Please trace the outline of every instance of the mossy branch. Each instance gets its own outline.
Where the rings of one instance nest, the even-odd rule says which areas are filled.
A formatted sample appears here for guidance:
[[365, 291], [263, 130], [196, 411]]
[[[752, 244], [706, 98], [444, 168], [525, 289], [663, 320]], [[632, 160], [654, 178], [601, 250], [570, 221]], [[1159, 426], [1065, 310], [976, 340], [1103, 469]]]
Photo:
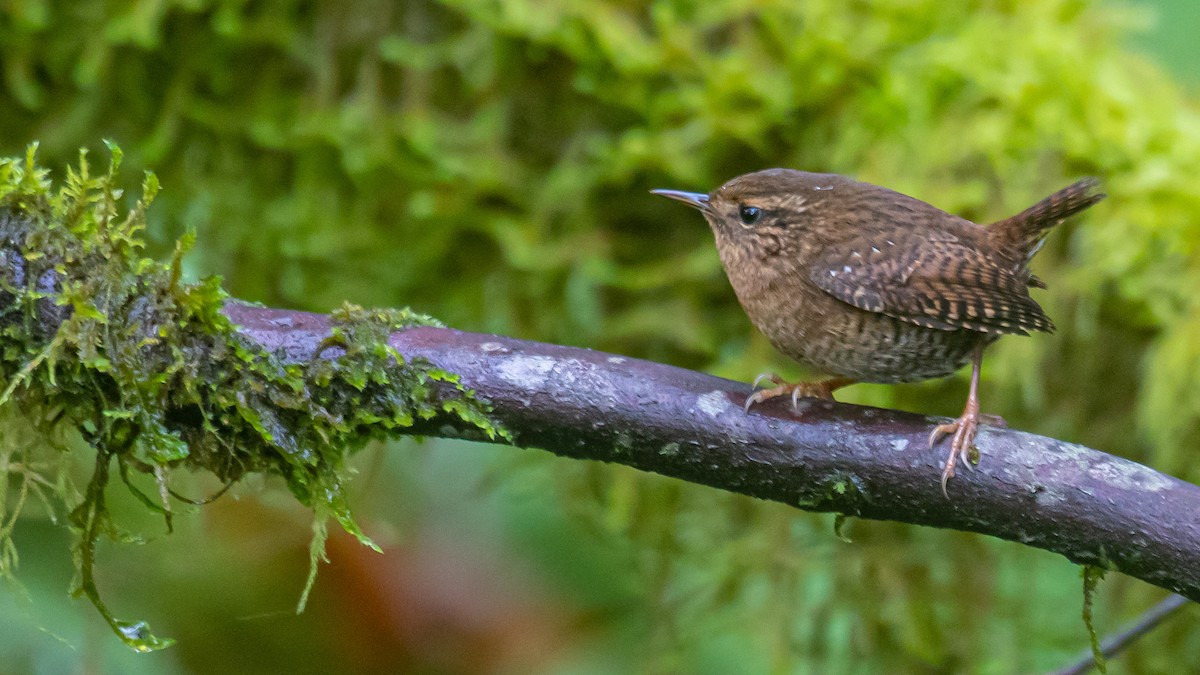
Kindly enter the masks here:
[[[158, 499], [142, 499], [170, 516], [169, 470], [202, 468], [232, 483], [248, 471], [281, 474], [297, 498], [317, 512], [312, 560], [320, 560], [327, 516], [370, 545], [351, 519], [342, 491], [344, 458], [369, 438], [410, 434], [467, 438], [543, 448], [564, 456], [613, 462], [809, 510], [979, 532], [1056, 552], [1077, 563], [1126, 573], [1200, 602], [1200, 488], [1132, 462], [1065, 442], [1005, 429], [985, 428], [977, 439], [983, 462], [952, 480], [947, 500], [938, 481], [942, 450], [928, 450], [926, 440], [934, 419], [900, 412], [825, 402], [810, 402], [798, 417], [782, 404], [742, 410], [749, 386], [661, 364], [574, 348], [450, 330], [406, 311], [347, 308], [325, 315], [246, 305], [225, 297], [217, 280], [183, 284], [178, 266], [187, 241], [167, 265], [144, 259], [138, 235], [148, 197], [119, 219], [113, 168], [101, 177], [90, 176], [85, 160], [57, 194], [29, 158], [0, 164], [0, 384], [7, 394], [0, 410], [0, 425], [39, 433], [44, 448], [93, 447], [96, 471], [84, 494], [72, 498], [67, 487], [42, 475], [31, 444], [0, 451], [0, 468], [19, 478], [20, 493], [51, 484], [70, 506], [78, 543], [79, 586], [127, 643], [140, 650], [165, 646], [140, 623], [119, 622], [104, 608], [90, 577], [96, 539], [116, 533], [105, 508], [104, 492], [115, 461], [123, 477], [131, 469], [153, 474], [159, 485]], [[12, 569], [9, 516], [0, 500], [0, 570]], [[157, 186], [149, 176], [143, 190], [151, 196]]]
[[[1014, 430], [984, 427], [977, 441], [982, 461], [971, 471], [962, 471], [950, 483], [950, 500], [942, 495], [938, 477], [944, 450], [929, 450], [926, 438], [938, 419], [896, 411], [827, 402], [810, 402], [797, 419], [785, 404], [765, 404], [748, 414], [741, 409], [750, 386], [670, 366], [588, 350], [431, 327], [416, 327], [392, 334], [389, 344], [408, 359], [419, 359], [458, 374], [462, 383], [491, 406], [491, 416], [510, 432], [512, 444], [543, 448], [564, 456], [617, 463], [809, 510], [982, 533], [1058, 553], [1079, 564], [1119, 571], [1200, 602], [1200, 488], [1136, 463], [1074, 444]], [[268, 349], [286, 345], [292, 359], [305, 360], [329, 329], [328, 317], [231, 303], [225, 311], [244, 336]], [[482, 438], [478, 430], [444, 414], [414, 426], [412, 431], [428, 435]]]
[[[76, 593], [88, 596], [121, 639], [141, 652], [167, 646], [171, 641], [156, 638], [143, 623], [118, 621], [101, 602], [92, 572], [96, 543], [102, 535], [121, 537], [108, 515], [105, 492], [112, 475], [120, 475], [143, 503], [162, 514], [171, 529], [170, 469], [207, 470], [230, 484], [251, 471], [282, 476], [297, 499], [315, 511], [310, 587], [323, 552], [326, 522], [330, 517], [365, 544], [374, 547], [353, 521], [344, 497], [344, 459], [369, 439], [398, 433], [432, 417], [452, 418], [491, 439], [505, 436], [488, 418], [485, 407], [449, 373], [426, 361], [407, 359], [387, 344], [392, 332], [415, 325], [438, 325], [435, 320], [403, 310], [370, 311], [348, 305], [330, 316], [321, 335], [302, 359], [288, 358], [284, 346], [266, 347], [247, 338], [221, 310], [228, 300], [216, 278], [184, 284], [180, 261], [194, 237], [185, 236], [168, 264], [143, 257], [144, 213], [159, 187], [153, 175], [145, 176], [142, 199], [124, 215], [116, 176], [122, 153], [112, 144], [109, 170], [93, 175], [85, 152], [57, 191], [34, 162], [35, 145], [23, 159], [0, 160], [0, 430], [8, 445], [0, 453], [3, 487], [15, 476], [19, 488], [11, 516], [6, 490], [0, 490], [0, 572], [11, 574], [17, 560], [10, 527], [31, 489], [44, 498], [52, 492], [70, 513], [69, 522], [78, 535]], [[83, 494], [39, 469], [38, 451], [83, 446], [95, 451], [94, 471]], [[158, 498], [151, 498], [127, 481], [131, 469], [155, 476]]]

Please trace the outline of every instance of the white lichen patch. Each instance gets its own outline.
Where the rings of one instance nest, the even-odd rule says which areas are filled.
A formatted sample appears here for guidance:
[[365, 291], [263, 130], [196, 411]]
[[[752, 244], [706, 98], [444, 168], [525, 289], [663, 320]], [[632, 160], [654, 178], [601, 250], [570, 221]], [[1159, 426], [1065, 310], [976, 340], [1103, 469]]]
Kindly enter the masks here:
[[[1169, 489], [1172, 483], [1167, 477], [1149, 468], [1131, 461], [1105, 455], [1081, 445], [1069, 443], [1054, 443], [1049, 450], [1037, 437], [1016, 432], [1019, 437], [1027, 437], [1029, 441], [1006, 447], [1004, 460], [998, 465], [1003, 476], [1008, 480], [1047, 487], [1046, 482], [1053, 484], [1056, 480], [1066, 480], [1071, 484], [1078, 484], [1078, 476], [1084, 476], [1120, 490], [1151, 492]], [[1036, 495], [1040, 503], [1060, 500], [1065, 497], [1047, 489], [1045, 493]], [[979, 443], [986, 462], [989, 451], [987, 444]], [[985, 439], [988, 434], [982, 430], [978, 439]]]
[[1089, 475], [1109, 485], [1123, 490], [1156, 492], [1170, 487], [1170, 482], [1162, 475], [1149, 468], [1133, 462], [1116, 458], [1109, 458], [1109, 460], [1094, 464], [1088, 470]]
[[1043, 506], [1051, 506], [1066, 501], [1066, 494], [1061, 490], [1056, 487], [1044, 487], [1035, 493], [1035, 499], [1037, 503]]
[[1072, 443], [1060, 443], [1055, 448], [1056, 455], [1067, 461], [1075, 462], [1088, 460], [1090, 458], [1095, 456], [1095, 451], [1084, 446]]
[[491, 341], [480, 344], [479, 349], [485, 353], [495, 353], [508, 351], [502, 344], [498, 342]]
[[501, 379], [510, 384], [524, 389], [540, 389], [544, 388], [547, 378], [555, 368], [556, 360], [546, 356], [525, 356], [521, 355], [502, 360], [497, 366], [497, 374]]
[[903, 451], [907, 449], [909, 445], [909, 441], [906, 439], [896, 439], [891, 441], [891, 445], [893, 449], [898, 452]]
[[619, 364], [623, 363], [628, 360], [624, 357], [618, 356], [611, 356], [607, 358], [608, 363]]
[[703, 413], [711, 417], [714, 417], [732, 408], [733, 407], [727, 397], [725, 392], [718, 390], [714, 390], [699, 396], [697, 400], [696, 407]]

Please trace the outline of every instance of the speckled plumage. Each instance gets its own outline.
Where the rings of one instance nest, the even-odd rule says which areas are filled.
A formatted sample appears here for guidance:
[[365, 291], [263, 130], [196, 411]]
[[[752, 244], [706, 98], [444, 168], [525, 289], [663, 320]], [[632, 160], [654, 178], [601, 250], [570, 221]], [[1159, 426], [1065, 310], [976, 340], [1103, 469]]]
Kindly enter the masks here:
[[753, 324], [783, 353], [842, 379], [816, 384], [784, 385], [752, 397], [747, 405], [788, 392], [828, 396], [833, 389], [853, 381], [893, 383], [947, 376], [973, 360], [972, 392], [961, 421], [935, 429], [934, 441], [940, 432], [960, 430], [943, 477], [953, 476], [954, 456], [964, 456], [979, 416], [975, 388], [982, 349], [1002, 335], [1054, 330], [1054, 326], [1027, 289], [1044, 285], [1027, 266], [1050, 228], [1104, 198], [1095, 179], [1084, 179], [1054, 194], [1021, 213], [985, 227], [891, 190], [836, 175], [774, 169], [738, 176], [707, 195], [663, 190], [655, 192], [699, 208], [711, 226], [723, 265], [738, 298]]
[[[702, 211], [712, 227], [720, 256], [734, 289], [750, 319], [782, 353], [832, 374], [869, 382], [902, 382], [947, 376], [966, 364], [975, 346], [990, 343], [1003, 334], [1053, 330], [1053, 324], [1027, 292], [1032, 278], [1026, 264], [1050, 226], [1100, 200], [1095, 180], [1080, 181], [1014, 217], [986, 228], [889, 189], [835, 175], [773, 169], [737, 177], [711, 193]], [[752, 225], [741, 223], [737, 209], [746, 204], [762, 209], [760, 220]]]

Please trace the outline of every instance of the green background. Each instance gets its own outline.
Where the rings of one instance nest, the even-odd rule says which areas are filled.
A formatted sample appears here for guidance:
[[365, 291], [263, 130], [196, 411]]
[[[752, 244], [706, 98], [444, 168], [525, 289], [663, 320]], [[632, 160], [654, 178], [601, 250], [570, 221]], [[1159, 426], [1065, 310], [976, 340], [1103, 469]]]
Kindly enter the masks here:
[[[1083, 174], [1103, 177], [1111, 199], [1053, 234], [1034, 266], [1051, 290], [1036, 294], [1060, 328], [1056, 335], [1003, 339], [985, 358], [983, 406], [1015, 426], [1118, 453], [1194, 482], [1200, 413], [1200, 50], [1200, 5], [1182, 0], [1121, 4], [1061, 0], [945, 3], [928, 0], [769, 2], [372, 1], [332, 2], [160, 0], [140, 2], [10, 2], [0, 6], [0, 155], [18, 155], [34, 139], [58, 179], [84, 146], [99, 165], [105, 137], [122, 145], [131, 192], [141, 168], [153, 168], [165, 187], [151, 211], [151, 249], [164, 256], [188, 227], [199, 235], [186, 269], [193, 278], [219, 273], [235, 297], [321, 312], [341, 305], [411, 306], [459, 328], [597, 348], [748, 380], [763, 370], [802, 375], [750, 328], [721, 272], [707, 227], [696, 214], [645, 192], [657, 186], [704, 191], [739, 173], [777, 165], [843, 173], [900, 190], [981, 222], [1006, 217]], [[145, 543], [101, 545], [97, 581], [117, 616], [144, 618], [179, 645], [149, 656], [129, 653], [86, 603], [67, 599], [72, 567], [61, 513], [30, 508], [16, 527], [20, 581], [0, 589], [0, 672], [762, 672], [1032, 672], [1062, 666], [1086, 645], [1078, 570], [1057, 556], [984, 537], [875, 522], [853, 522], [848, 544], [833, 536], [831, 516], [815, 516], [617, 467], [558, 459], [537, 451], [438, 441], [405, 442], [364, 449], [352, 489], [354, 512], [386, 556], [335, 536], [307, 612], [293, 614], [308, 562], [309, 517], [274, 480], [254, 480], [181, 520], [174, 536], [114, 486], [119, 521]], [[1200, 662], [1200, 622], [1191, 608], [1113, 664], [1113, 672], [1164, 672]], [[949, 381], [847, 389], [845, 400], [953, 415], [966, 394], [962, 375]], [[1098, 627], [1109, 631], [1164, 596], [1161, 590], [1112, 574], [1097, 599]], [[216, 488], [207, 477], [176, 476], [179, 490], [201, 495]]]

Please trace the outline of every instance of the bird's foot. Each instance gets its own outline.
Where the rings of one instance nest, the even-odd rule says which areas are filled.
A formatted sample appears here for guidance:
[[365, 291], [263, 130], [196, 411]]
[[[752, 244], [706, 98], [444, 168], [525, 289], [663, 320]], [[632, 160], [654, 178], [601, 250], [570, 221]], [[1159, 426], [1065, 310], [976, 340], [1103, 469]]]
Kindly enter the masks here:
[[956, 462], [961, 458], [966, 468], [971, 469], [971, 451], [976, 449], [974, 443], [981, 417], [978, 393], [983, 344], [976, 346], [971, 359], [972, 369], [968, 396], [962, 415], [954, 422], [936, 425], [929, 437], [930, 450], [946, 435], [952, 434], [951, 448], [943, 470], [941, 483], [943, 494], [949, 499], [947, 488], [948, 481], [955, 475]]
[[972, 469], [970, 454], [974, 447], [974, 443], [981, 417], [977, 404], [972, 406], [969, 400], [967, 407], [960, 418], [952, 422], [938, 425], [934, 428], [929, 437], [929, 446], [931, 450], [944, 436], [952, 435], [951, 447], [942, 474], [941, 484], [944, 495], [948, 498], [947, 486], [949, 479], [955, 475], [955, 466], [959, 459], [968, 470]]
[[[844, 386], [855, 383], [853, 379], [845, 378], [834, 378], [813, 382], [787, 383], [774, 373], [758, 375], [752, 386], [757, 390], [746, 399], [744, 407], [747, 413], [753, 405], [776, 397], [790, 395], [792, 402], [792, 409], [794, 413], [799, 413], [799, 398], [813, 398], [834, 401], [833, 391]], [[763, 389], [756, 389], [763, 380], [768, 380], [777, 386]]]

